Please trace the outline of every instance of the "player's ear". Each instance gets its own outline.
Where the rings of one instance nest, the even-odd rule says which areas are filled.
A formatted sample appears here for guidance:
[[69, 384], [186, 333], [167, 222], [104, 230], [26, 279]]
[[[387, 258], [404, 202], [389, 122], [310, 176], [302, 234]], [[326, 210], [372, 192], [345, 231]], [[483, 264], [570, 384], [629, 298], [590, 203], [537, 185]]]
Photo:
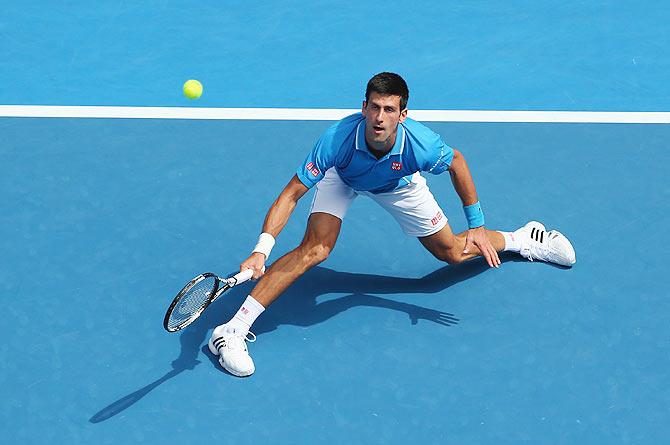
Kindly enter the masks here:
[[407, 117], [408, 113], [408, 109], [406, 107], [405, 109], [401, 111], [399, 121], [401, 123], [405, 121]]
[[366, 111], [367, 102], [364, 100], [362, 104], [362, 111], [361, 111], [364, 116]]

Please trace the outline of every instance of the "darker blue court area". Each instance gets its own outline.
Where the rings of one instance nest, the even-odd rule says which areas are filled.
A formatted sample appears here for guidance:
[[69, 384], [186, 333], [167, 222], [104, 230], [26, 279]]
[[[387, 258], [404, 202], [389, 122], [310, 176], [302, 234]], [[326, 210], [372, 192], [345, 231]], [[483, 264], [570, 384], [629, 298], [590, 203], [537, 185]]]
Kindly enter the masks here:
[[[667, 435], [668, 289], [661, 252], [654, 249], [668, 223], [667, 156], [664, 151], [670, 128], [650, 125], [432, 124], [450, 143], [465, 153], [475, 177], [490, 227], [511, 230], [534, 218], [569, 235], [577, 252], [577, 264], [571, 270], [506, 256], [501, 270], [491, 270], [479, 259], [453, 268], [435, 260], [372, 201], [363, 197], [354, 202], [333, 255], [298, 281], [253, 326], [259, 340], [250, 346], [258, 371], [249, 379], [236, 379], [221, 371], [205, 347], [211, 328], [231, 316], [251, 288], [245, 284], [214, 304], [198, 322], [179, 334], [166, 334], [160, 323], [173, 294], [193, 275], [209, 270], [223, 274], [233, 271], [253, 246], [265, 212], [327, 122], [2, 119], [2, 191], [0, 281], [7, 304], [3, 326], [0, 423], [15, 443], [155, 443], [159, 442], [290, 443], [661, 443]], [[455, 231], [465, 228], [464, 217], [447, 175], [428, 178]], [[311, 195], [305, 197], [279, 239], [273, 255], [281, 255], [301, 240]]]

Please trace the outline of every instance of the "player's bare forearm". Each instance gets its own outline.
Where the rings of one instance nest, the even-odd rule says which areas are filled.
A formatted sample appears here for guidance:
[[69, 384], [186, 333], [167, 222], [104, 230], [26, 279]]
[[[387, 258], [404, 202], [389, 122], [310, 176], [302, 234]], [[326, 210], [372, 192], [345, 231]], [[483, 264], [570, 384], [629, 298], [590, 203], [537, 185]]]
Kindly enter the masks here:
[[471, 205], [477, 202], [478, 200], [477, 194], [473, 179], [465, 159], [461, 152], [457, 150], [454, 150], [454, 156], [451, 164], [449, 168], [449, 172], [451, 177], [452, 183], [464, 206]]
[[[501, 263], [497, 252], [504, 248], [504, 239], [500, 233], [486, 230], [482, 225], [457, 235], [457, 237], [464, 245], [462, 253], [464, 259], [477, 255], [482, 255], [491, 267], [499, 267]], [[468, 206], [478, 202], [477, 192], [469, 169], [464, 157], [460, 151], [454, 149], [454, 157], [450, 166], [449, 170], [454, 188], [461, 199], [464, 206]]]
[[[283, 229], [296, 206], [298, 201], [308, 190], [308, 189], [295, 175], [285, 187], [270, 208], [265, 218], [262, 230], [264, 234], [269, 234], [275, 239]], [[267, 235], [262, 235], [257, 246], [252, 253], [240, 266], [240, 270], [251, 269], [254, 271], [253, 278], [256, 279], [263, 275], [264, 265], [274, 244], [274, 240], [268, 245], [263, 246], [262, 237]]]
[[286, 186], [272, 205], [267, 214], [263, 226], [263, 232], [268, 233], [276, 238], [287, 223], [290, 216], [294, 210], [298, 201], [309, 189], [295, 175]]

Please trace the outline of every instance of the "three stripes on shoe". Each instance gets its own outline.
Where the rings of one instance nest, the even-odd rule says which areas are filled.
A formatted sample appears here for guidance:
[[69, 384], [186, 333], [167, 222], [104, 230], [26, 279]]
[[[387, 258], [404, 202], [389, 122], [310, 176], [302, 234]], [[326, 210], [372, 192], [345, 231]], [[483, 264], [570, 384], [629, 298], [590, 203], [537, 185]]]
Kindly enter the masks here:
[[[530, 236], [533, 239], [541, 243], [543, 243], [544, 239], [545, 231], [541, 230], [537, 228], [532, 228]], [[558, 237], [558, 233], [557, 233], [552, 230], [553, 231], [547, 232], [546, 231], [548, 238], [553, 239], [557, 237]]]
[[219, 347], [225, 347], [225, 345], [226, 343], [224, 338], [223, 337], [219, 337], [212, 342], [214, 346], [217, 351], [221, 348]]
[[530, 234], [531, 238], [542, 243], [544, 239], [544, 234], [545, 232], [534, 227], [533, 227]]

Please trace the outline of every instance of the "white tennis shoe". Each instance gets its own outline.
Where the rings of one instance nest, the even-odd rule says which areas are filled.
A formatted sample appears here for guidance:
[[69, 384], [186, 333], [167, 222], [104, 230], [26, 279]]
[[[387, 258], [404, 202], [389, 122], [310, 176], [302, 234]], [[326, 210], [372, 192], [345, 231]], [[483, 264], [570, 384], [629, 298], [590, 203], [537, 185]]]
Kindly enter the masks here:
[[538, 260], [549, 262], [569, 267], [576, 263], [575, 251], [569, 240], [562, 234], [556, 230], [552, 230], [547, 232], [544, 225], [536, 221], [531, 221], [513, 233], [520, 241], [520, 254], [524, 257], [531, 261]]
[[246, 341], [253, 342], [256, 340], [256, 336], [250, 332], [244, 336], [233, 328], [224, 324], [216, 327], [213, 332], [208, 344], [209, 349], [214, 355], [219, 356], [218, 360], [221, 366], [227, 371], [233, 375], [240, 377], [244, 377], [249, 376], [254, 373], [255, 367], [252, 359], [248, 352]]

